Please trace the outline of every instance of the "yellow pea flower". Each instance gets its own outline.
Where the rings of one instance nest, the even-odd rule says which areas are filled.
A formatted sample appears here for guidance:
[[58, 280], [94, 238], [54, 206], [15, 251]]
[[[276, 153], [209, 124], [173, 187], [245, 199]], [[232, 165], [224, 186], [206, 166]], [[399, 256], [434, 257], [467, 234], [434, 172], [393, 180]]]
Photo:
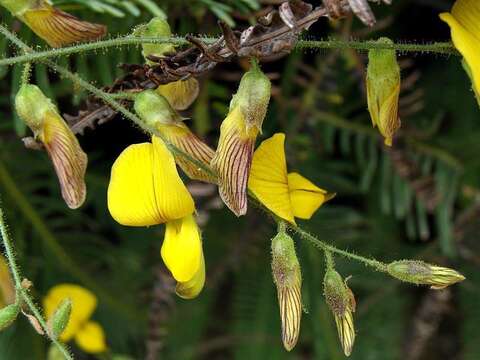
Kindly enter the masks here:
[[177, 294], [184, 298], [192, 298], [198, 295], [203, 287], [205, 279], [205, 267], [200, 233], [193, 216], [195, 209], [193, 199], [180, 178], [177, 171], [174, 158], [162, 140], [154, 136], [151, 143], [147, 143], [132, 145], [122, 152], [113, 165], [108, 192], [108, 208], [113, 218], [121, 224], [131, 226], [149, 226], [166, 223], [166, 228], [164, 240], [161, 250], [161, 257], [177, 282]]
[[309, 219], [322, 204], [335, 196], [335, 193], [330, 193], [318, 187], [298, 173], [287, 173], [287, 167], [284, 147], [285, 135], [282, 133], [278, 133], [266, 140], [264, 140], [254, 153], [248, 186], [258, 200], [276, 215], [281, 218], [295, 224], [295, 217], [303, 219]]
[[88, 353], [101, 353], [107, 350], [105, 335], [102, 327], [97, 323], [90, 320], [91, 317], [97, 306], [97, 299], [93, 293], [86, 289], [80, 286], [72, 284], [61, 284], [50, 289], [43, 301], [46, 318], [52, 317], [55, 311], [64, 299], [70, 299], [72, 303], [72, 308], [69, 320], [65, 329], [60, 336], [60, 340], [67, 343], [73, 339], [81, 349]]
[[84, 179], [88, 160], [86, 155], [81, 148], [77, 139], [71, 130], [60, 115], [56, 107], [42, 92], [37, 86], [28, 84], [22, 86], [15, 98], [15, 106], [18, 114], [32, 130], [37, 140], [41, 141], [45, 147], [53, 164], [60, 183], [62, 195], [67, 205], [73, 209], [80, 207], [84, 202], [86, 195], [86, 187]]
[[460, 52], [463, 55], [467, 71], [472, 80], [473, 86], [477, 99], [480, 105], [480, 2], [477, 0], [457, 0], [454, 5], [450, 13], [441, 13], [439, 17], [449, 25], [453, 42], [455, 46]]
[[[172, 107], [167, 99], [153, 90], [146, 90], [136, 96], [134, 107], [136, 112], [145, 123], [153, 130], [160, 132], [167, 141], [204, 165], [208, 167], [214, 155], [214, 151], [194, 134], [183, 121], [183, 119]], [[175, 154], [175, 160], [184, 172], [192, 179], [210, 182], [215, 182], [214, 178], [190, 161], [186, 159], [181, 155]]]
[[229, 113], [222, 123], [220, 130], [220, 137], [215, 155], [211, 162], [211, 166], [218, 175], [219, 192], [223, 201], [235, 215], [240, 216], [245, 214], [247, 210], [247, 187], [256, 137], [261, 130], [263, 121], [266, 114], [271, 93], [271, 84], [268, 78], [261, 71], [258, 66], [254, 64], [251, 70], [245, 73], [241, 80], [238, 91], [233, 97], [230, 104]]
[[48, 0], [0, 0], [0, 5], [4, 6], [15, 16], [31, 28], [33, 32], [48, 43], [51, 47], [59, 47], [81, 41], [92, 40], [100, 38], [106, 34], [106, 26], [79, 20], [75, 17], [52, 6]]

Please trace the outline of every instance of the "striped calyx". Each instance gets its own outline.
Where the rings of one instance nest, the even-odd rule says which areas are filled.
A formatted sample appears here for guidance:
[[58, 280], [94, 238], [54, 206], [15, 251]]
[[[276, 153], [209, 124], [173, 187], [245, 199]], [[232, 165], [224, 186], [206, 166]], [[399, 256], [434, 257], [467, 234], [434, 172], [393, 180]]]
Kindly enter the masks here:
[[300, 265], [296, 256], [294, 242], [290, 236], [284, 232], [279, 232], [272, 240], [272, 267], [273, 279], [276, 286], [282, 326], [282, 339], [284, 347], [288, 351], [292, 350], [295, 346], [298, 340], [300, 330], [302, 311], [302, 306], [301, 289], [302, 281]]

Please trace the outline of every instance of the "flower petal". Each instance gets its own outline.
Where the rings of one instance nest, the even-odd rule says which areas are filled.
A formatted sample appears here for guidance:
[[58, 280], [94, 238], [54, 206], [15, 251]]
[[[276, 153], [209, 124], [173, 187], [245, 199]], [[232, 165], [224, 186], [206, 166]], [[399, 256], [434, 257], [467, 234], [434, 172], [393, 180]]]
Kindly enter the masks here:
[[96, 354], [104, 352], [107, 350], [105, 335], [104, 331], [100, 324], [91, 321], [85, 324], [80, 329], [76, 335], [75, 340], [77, 344], [81, 349], [87, 353]]
[[87, 155], [82, 150], [77, 139], [71, 130], [60, 116], [56, 112], [50, 111], [46, 113], [42, 129], [39, 132], [38, 137], [43, 143], [51, 159], [60, 183], [62, 195], [66, 203], [70, 208], [75, 209], [79, 207], [84, 203], [86, 195], [86, 185], [84, 179], [88, 161]]
[[182, 219], [168, 222], [166, 225], [165, 238], [161, 250], [161, 255], [164, 262], [167, 267], [171, 272], [174, 278], [179, 282], [189, 282], [196, 274], [200, 267], [202, 255], [202, 244], [199, 231], [193, 215], [188, 215]]
[[211, 164], [212, 168], [218, 173], [218, 183], [220, 196], [226, 205], [238, 216], [244, 215], [247, 210], [247, 186], [250, 170], [255, 140], [259, 130], [256, 126], [249, 126], [246, 121], [239, 106], [230, 112], [221, 125], [220, 138], [217, 150]]
[[[157, 125], [157, 128], [167, 141], [174, 145], [197, 161], [208, 167], [214, 155], [214, 151], [194, 134], [190, 130], [183, 122], [173, 124], [161, 124]], [[214, 183], [215, 179], [213, 176], [203, 170], [180, 154], [175, 154], [174, 156], [177, 163], [189, 178], [202, 181]]]
[[175, 81], [164, 85], [160, 85], [157, 89], [158, 93], [166, 98], [174, 109], [179, 110], [185, 110], [194, 102], [197, 97], [199, 93], [199, 83], [195, 78], [191, 77], [187, 79]]
[[69, 322], [66, 328], [59, 338], [66, 343], [75, 336], [79, 330], [89, 319], [97, 306], [97, 298], [92, 292], [80, 286], [72, 284], [60, 284], [50, 289], [43, 301], [46, 318], [50, 318], [64, 299], [69, 298], [72, 303], [72, 309]]
[[303, 219], [310, 219], [312, 216], [321, 205], [335, 196], [335, 194], [330, 193], [318, 187], [310, 181], [298, 173], [288, 173], [288, 184], [291, 202], [294, 216]]
[[[455, 46], [463, 56], [471, 71], [471, 76], [474, 88], [478, 95], [480, 92], [480, 30], [476, 29], [480, 26], [480, 3], [473, 1], [468, 2], [458, 1], [455, 5], [453, 14], [445, 13], [440, 14], [440, 18], [448, 24], [451, 30], [452, 39]], [[476, 26], [471, 24], [473, 18], [476, 22]], [[469, 8], [464, 4], [469, 4], [471, 8]], [[470, 14], [464, 14], [465, 11]]]
[[98, 39], [104, 36], [107, 28], [103, 25], [95, 24], [77, 19], [77, 18], [67, 13], [57, 9], [50, 5], [45, 1], [41, 1], [37, 8], [31, 9], [24, 12], [20, 17], [36, 34], [47, 42], [51, 47], [59, 47], [73, 43], [82, 41]]
[[205, 262], [203, 252], [201, 254], [200, 264], [199, 268], [193, 277], [193, 278], [186, 282], [178, 282], [176, 288], [176, 294], [180, 297], [184, 299], [192, 299], [198, 296], [202, 290], [204, 286], [205, 282], [205, 274], [206, 276], [205, 267]]
[[112, 166], [112, 170], [108, 193], [108, 207], [113, 218], [121, 224], [131, 226], [150, 226], [181, 218], [195, 210], [193, 200], [178, 174], [173, 157], [160, 139], [152, 138], [153, 144], [147, 143], [132, 145], [125, 149]]
[[254, 153], [248, 186], [258, 200], [276, 215], [292, 223], [295, 223], [293, 211], [289, 193], [286, 161], [284, 147], [285, 135], [281, 132], [263, 141]]

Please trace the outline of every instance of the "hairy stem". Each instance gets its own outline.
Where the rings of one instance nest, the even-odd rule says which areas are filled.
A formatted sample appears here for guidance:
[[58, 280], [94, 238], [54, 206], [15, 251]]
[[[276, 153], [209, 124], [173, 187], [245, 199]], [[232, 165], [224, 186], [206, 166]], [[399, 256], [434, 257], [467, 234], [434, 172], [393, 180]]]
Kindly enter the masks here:
[[[130, 35], [129, 36], [83, 44], [80, 44], [67, 47], [36, 52], [32, 52], [21, 55], [0, 60], [0, 66], [31, 62], [37, 62], [48, 59], [93, 51], [106, 48], [146, 44], [160, 44], [168, 42], [177, 45], [186, 45], [190, 43], [183, 37], [134, 37]], [[396, 43], [390, 44], [380, 43], [370, 40], [353, 40], [327, 39], [325, 40], [299, 40], [296, 45], [296, 49], [353, 49], [359, 51], [366, 51], [374, 49], [390, 49], [402, 52], [427, 53], [436, 54], [459, 55], [459, 53], [450, 42], [440, 42], [424, 44], [410, 43]], [[200, 38], [206, 43], [212, 43], [218, 40], [217, 38], [205, 37]], [[0, 31], [3, 35], [7, 36], [5, 27], [0, 26]]]
[[37, 320], [44, 332], [57, 347], [66, 360], [73, 360], [73, 358], [66, 347], [56, 339], [52, 337], [50, 337], [47, 323], [46, 321], [30, 296], [27, 290], [22, 287], [22, 282], [20, 272], [16, 260], [12, 242], [8, 232], [2, 205], [0, 200], [0, 231], [8, 262], [14, 280], [17, 296], [21, 298], [16, 300], [19, 302], [24, 302], [28, 307]]

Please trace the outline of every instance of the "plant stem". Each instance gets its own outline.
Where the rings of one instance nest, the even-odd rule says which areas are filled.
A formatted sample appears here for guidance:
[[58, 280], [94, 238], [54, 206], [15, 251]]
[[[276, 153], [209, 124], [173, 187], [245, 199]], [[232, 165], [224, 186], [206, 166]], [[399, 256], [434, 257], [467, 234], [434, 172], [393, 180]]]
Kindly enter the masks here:
[[[83, 44], [31, 53], [3, 59], [0, 60], [0, 66], [29, 62], [36, 62], [47, 59], [64, 56], [107, 48], [133, 45], [137, 46], [143, 44], [160, 44], [168, 42], [177, 45], [182, 45], [191, 44], [183, 37], [134, 37], [130, 35], [129, 36]], [[459, 53], [450, 42], [442, 42], [426, 44], [404, 43], [381, 44], [371, 40], [364, 41], [357, 40], [326, 39], [328, 40], [299, 40], [295, 48], [298, 49], [352, 49], [360, 51], [366, 51], [374, 49], [392, 49], [401, 52], [429, 53], [436, 54], [461, 55]], [[215, 42], [218, 38], [206, 37], [200, 37], [206, 44]], [[0, 25], [0, 33], [8, 37], [4, 27]]]
[[68, 360], [73, 360], [73, 358], [65, 346], [56, 339], [49, 336], [48, 326], [40, 311], [39, 311], [27, 290], [22, 287], [22, 281], [18, 266], [16, 262], [13, 246], [8, 233], [8, 228], [6, 223], [2, 205], [0, 199], [0, 231], [8, 262], [15, 284], [17, 296], [22, 297], [16, 301], [21, 304], [22, 300], [26, 303], [30, 310], [37, 320], [45, 333], [49, 338], [58, 348], [63, 355]]

